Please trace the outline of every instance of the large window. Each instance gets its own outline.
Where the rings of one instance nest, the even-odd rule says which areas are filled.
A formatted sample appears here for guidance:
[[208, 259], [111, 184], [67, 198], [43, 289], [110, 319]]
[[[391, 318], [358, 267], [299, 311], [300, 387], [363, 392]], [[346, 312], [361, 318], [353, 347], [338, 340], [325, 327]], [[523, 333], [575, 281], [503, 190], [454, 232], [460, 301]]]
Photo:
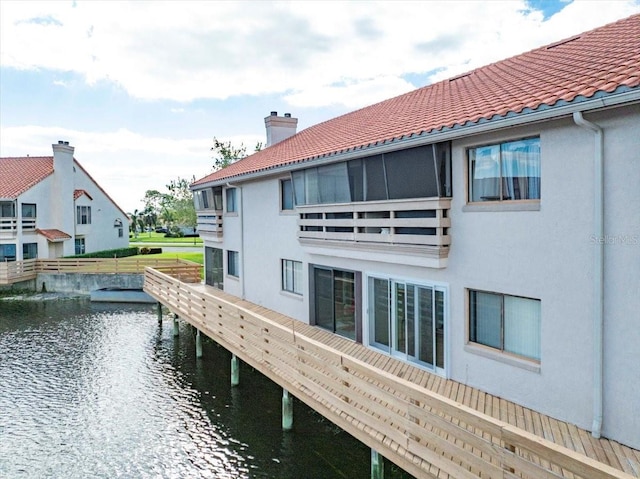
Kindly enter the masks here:
[[219, 289], [224, 289], [223, 258], [223, 250], [218, 248], [205, 247], [205, 283], [208, 285], [213, 286]]
[[294, 208], [293, 188], [291, 179], [285, 179], [280, 181], [280, 206], [282, 211], [289, 210], [293, 210]]
[[302, 262], [297, 261], [282, 259], [281, 263], [282, 273], [282, 279], [281, 286], [283, 291], [299, 294], [302, 294]]
[[469, 149], [468, 153], [469, 165], [469, 202], [496, 201], [529, 200], [540, 200], [540, 138], [532, 138], [515, 141], [490, 145]]
[[37, 243], [24, 243], [23, 246], [23, 258], [24, 260], [37, 258], [38, 254]]
[[359, 159], [296, 171], [292, 173], [294, 196], [296, 205], [324, 204], [411, 198], [444, 197], [451, 196], [450, 144], [446, 142], [391, 152]]
[[360, 340], [360, 335], [357, 326], [356, 273], [320, 267], [313, 267], [313, 312], [315, 324], [330, 331], [355, 340]]
[[0, 244], [0, 262], [11, 261], [16, 261], [16, 244]]
[[83, 237], [78, 237], [80, 238], [75, 238], [75, 254], [77, 255], [84, 254], [85, 252], [85, 238]]
[[91, 224], [91, 206], [77, 206], [77, 224], [82, 225]]
[[420, 284], [394, 279], [369, 277], [369, 327], [370, 334], [369, 343], [373, 346], [403, 359], [423, 365], [443, 373], [445, 365], [445, 330], [446, 290], [439, 286]]
[[237, 212], [237, 188], [226, 188], [226, 212]]
[[495, 293], [469, 290], [469, 341], [499, 350], [540, 361], [541, 334], [540, 330], [541, 316], [541, 304], [540, 300]]
[[196, 210], [208, 209], [223, 210], [222, 201], [222, 187], [216, 187], [214, 188], [207, 188], [193, 192], [194, 204]]
[[239, 258], [239, 254], [237, 251], [233, 251], [229, 250], [227, 253], [227, 271], [228, 275], [236, 277], [240, 277]]

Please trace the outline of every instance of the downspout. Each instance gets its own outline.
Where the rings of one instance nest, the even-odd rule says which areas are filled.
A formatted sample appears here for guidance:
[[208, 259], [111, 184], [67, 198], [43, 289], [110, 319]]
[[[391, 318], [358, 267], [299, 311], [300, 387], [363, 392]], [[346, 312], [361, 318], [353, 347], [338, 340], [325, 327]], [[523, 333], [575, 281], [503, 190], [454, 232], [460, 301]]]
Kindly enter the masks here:
[[603, 362], [604, 288], [604, 158], [603, 128], [584, 119], [582, 112], [578, 111], [573, 113], [574, 122], [579, 126], [595, 133], [594, 172], [594, 235], [595, 239], [594, 264], [594, 307], [593, 328], [594, 346], [593, 353], [594, 357], [593, 413], [592, 436], [600, 439], [603, 419]]
[[227, 182], [226, 185], [229, 188], [237, 188], [240, 192], [240, 212], [239, 210], [240, 218], [241, 252], [241, 270], [240, 274], [241, 288], [242, 293], [241, 295], [241, 299], [245, 300], [245, 270], [244, 266], [245, 262], [244, 230], [244, 215], [243, 192], [243, 188], [240, 186], [232, 184]]

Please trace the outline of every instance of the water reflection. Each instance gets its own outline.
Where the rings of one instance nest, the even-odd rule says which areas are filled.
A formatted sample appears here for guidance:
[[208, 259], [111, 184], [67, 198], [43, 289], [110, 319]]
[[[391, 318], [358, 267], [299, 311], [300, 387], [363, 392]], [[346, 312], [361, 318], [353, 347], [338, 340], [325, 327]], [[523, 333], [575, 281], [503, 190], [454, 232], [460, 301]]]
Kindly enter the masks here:
[[[107, 305], [75, 300], [37, 303], [0, 301], [0, 478], [190, 478], [356, 478], [369, 476], [369, 449], [296, 400], [294, 404], [294, 431], [286, 433], [281, 430], [281, 388], [247, 366], [241, 363], [239, 387], [230, 388], [230, 354], [207, 338], [203, 341], [204, 358], [196, 360], [194, 332], [190, 326], [181, 323], [180, 335], [174, 339], [171, 319], [165, 318], [164, 327], [159, 329], [153, 306]], [[387, 477], [408, 477], [389, 467]]]

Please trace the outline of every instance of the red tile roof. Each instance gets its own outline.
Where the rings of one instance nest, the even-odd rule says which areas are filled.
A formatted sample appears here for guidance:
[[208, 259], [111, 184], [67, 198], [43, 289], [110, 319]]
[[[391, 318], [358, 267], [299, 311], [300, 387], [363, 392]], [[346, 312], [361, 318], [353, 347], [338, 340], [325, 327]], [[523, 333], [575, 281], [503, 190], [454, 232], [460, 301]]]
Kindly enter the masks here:
[[0, 198], [13, 199], [21, 194], [53, 173], [53, 157], [29, 157], [19, 158], [11, 157], [9, 158], [0, 158]]
[[36, 229], [37, 233], [45, 237], [48, 241], [55, 242], [64, 240], [71, 239], [70, 235], [60, 230], [56, 229]]
[[89, 193], [86, 190], [82, 189], [78, 189], [74, 190], [74, 200], [78, 199], [80, 196], [85, 195], [91, 200], [93, 200], [93, 199]]
[[556, 106], [577, 100], [614, 92], [619, 87], [637, 88], [640, 84], [640, 14], [630, 17], [565, 40], [482, 67], [467, 73], [361, 109], [310, 127], [287, 139], [196, 181], [194, 185], [217, 181], [333, 154], [366, 147], [397, 139], [480, 122], [536, 109]]

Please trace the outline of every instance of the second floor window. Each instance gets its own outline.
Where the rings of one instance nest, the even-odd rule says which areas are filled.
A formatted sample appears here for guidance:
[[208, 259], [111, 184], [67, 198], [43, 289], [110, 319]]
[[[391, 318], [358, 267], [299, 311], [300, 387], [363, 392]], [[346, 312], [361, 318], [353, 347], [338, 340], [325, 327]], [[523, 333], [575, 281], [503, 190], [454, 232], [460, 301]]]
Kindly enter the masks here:
[[22, 213], [22, 217], [25, 218], [36, 218], [36, 204], [32, 204], [24, 203], [21, 205]]
[[293, 194], [292, 179], [284, 179], [280, 181], [281, 206], [281, 210], [294, 210], [294, 199]]
[[226, 188], [226, 212], [237, 212], [237, 195], [236, 188]]
[[91, 224], [91, 206], [77, 206], [77, 224], [80, 225]]
[[483, 146], [470, 149], [468, 153], [469, 190], [468, 195], [469, 202], [531, 200], [540, 200], [540, 138], [530, 138], [521, 140]]

